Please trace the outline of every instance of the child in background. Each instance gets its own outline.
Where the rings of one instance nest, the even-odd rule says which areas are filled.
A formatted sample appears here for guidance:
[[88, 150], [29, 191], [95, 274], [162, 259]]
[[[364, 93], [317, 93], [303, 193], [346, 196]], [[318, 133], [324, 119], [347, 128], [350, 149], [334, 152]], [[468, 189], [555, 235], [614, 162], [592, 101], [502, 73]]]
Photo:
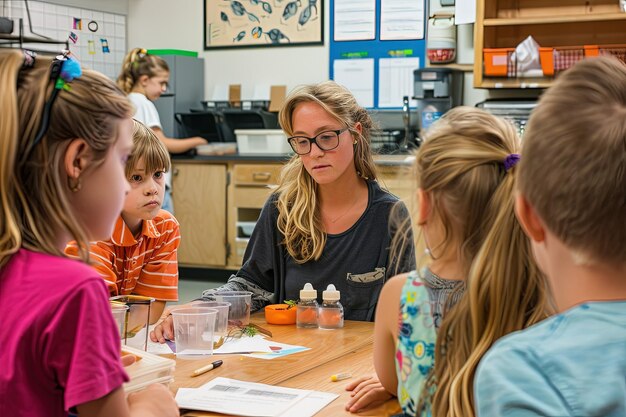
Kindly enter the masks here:
[[[374, 357], [377, 376], [358, 379], [346, 388], [355, 391], [346, 408], [353, 412], [396, 395], [406, 416], [429, 415], [432, 406], [432, 416], [472, 416], [471, 387], [464, 382], [471, 379], [479, 358], [497, 338], [514, 330], [523, 328], [546, 317], [547, 300], [544, 281], [530, 259], [529, 243], [515, 219], [513, 201], [515, 164], [519, 158], [519, 141], [512, 124], [476, 108], [458, 107], [449, 112], [430, 129], [416, 156], [417, 192], [418, 208], [415, 220], [420, 227], [432, 262], [425, 268], [392, 278], [383, 288], [376, 314]], [[449, 336], [437, 338], [437, 333]]]
[[[117, 80], [118, 86], [127, 93], [136, 110], [134, 118], [140, 121], [153, 130], [155, 134], [165, 145], [168, 151], [174, 154], [186, 152], [197, 146], [207, 144], [206, 140], [201, 137], [196, 137], [181, 139], [170, 138], [164, 135], [157, 110], [153, 103], [166, 91], [169, 78], [169, 68], [165, 60], [157, 56], [149, 54], [145, 49], [135, 48], [126, 55], [123, 62], [121, 72]], [[166, 175], [166, 194], [162, 209], [173, 212], [173, 207], [169, 190], [171, 186], [171, 177]]]
[[0, 117], [0, 314], [4, 323], [0, 328], [0, 388], [0, 408], [2, 416], [67, 416], [68, 412], [78, 412], [81, 417], [100, 416], [178, 416], [177, 405], [166, 387], [157, 385], [126, 397], [122, 385], [128, 378], [120, 361], [120, 336], [110, 309], [106, 287], [97, 272], [84, 263], [64, 257], [63, 251], [68, 241], [73, 239], [79, 242], [81, 259], [86, 263], [88, 240], [105, 238], [111, 231], [129, 186], [124, 176], [124, 166], [132, 147], [132, 107], [122, 92], [103, 75], [92, 71], [82, 73], [77, 62], [66, 53], [53, 61], [16, 50], [0, 50], [1, 113]]
[[475, 386], [477, 412], [479, 416], [589, 416], [622, 417], [626, 415], [626, 66], [615, 59], [602, 57], [582, 61], [559, 77], [554, 84], [542, 97], [530, 118], [523, 145], [524, 158], [520, 166], [516, 212], [531, 242], [538, 265], [547, 274], [559, 314], [535, 326], [502, 339], [484, 357], [477, 372]]
[[[164, 173], [170, 170], [170, 159], [165, 147], [148, 127], [137, 121], [133, 121], [133, 152], [126, 165], [125, 172], [131, 188], [125, 199], [124, 206], [109, 240], [90, 243], [90, 261], [106, 281], [111, 295], [122, 295], [133, 294], [154, 297], [157, 301], [152, 304], [150, 319], [151, 325], [159, 318], [167, 301], [178, 301], [178, 273], [177, 252], [180, 242], [179, 224], [171, 213], [160, 209], [164, 191]], [[67, 254], [74, 257], [78, 256], [79, 249], [76, 242], [71, 242], [66, 249]]]

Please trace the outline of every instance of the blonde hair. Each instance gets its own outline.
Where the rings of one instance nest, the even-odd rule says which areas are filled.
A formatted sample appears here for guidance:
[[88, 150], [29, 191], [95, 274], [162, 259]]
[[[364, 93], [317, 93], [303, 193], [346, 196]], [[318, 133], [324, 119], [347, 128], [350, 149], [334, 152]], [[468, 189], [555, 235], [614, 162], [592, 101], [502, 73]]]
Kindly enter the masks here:
[[444, 241], [441, 246], [457, 245], [459, 258], [467, 278], [465, 293], [458, 303], [447, 311], [439, 330], [435, 352], [435, 365], [421, 394], [419, 408], [423, 407], [427, 398], [432, 397], [432, 416], [473, 416], [473, 377], [479, 361], [490, 346], [501, 336], [526, 327], [547, 317], [548, 301], [545, 281], [532, 260], [529, 243], [514, 215], [514, 175], [516, 168], [505, 170], [504, 162], [508, 155], [519, 152], [519, 140], [512, 125], [505, 121], [476, 108], [458, 107], [450, 111], [429, 130], [416, 158], [416, 174], [419, 187], [432, 196], [432, 215], [439, 218], [444, 227]]
[[[281, 171], [280, 183], [277, 190], [278, 228], [284, 237], [284, 243], [289, 254], [298, 264], [319, 259], [326, 243], [326, 237], [318, 207], [317, 192], [317, 185], [304, 167], [299, 156], [294, 156]], [[372, 128], [372, 121], [367, 111], [357, 103], [353, 95], [345, 88], [332, 81], [317, 84], [304, 86], [290, 93], [279, 115], [280, 125], [288, 136], [293, 136], [293, 113], [299, 104], [311, 102], [318, 104], [330, 115], [348, 128], [356, 143], [354, 147], [354, 162], [357, 173], [360, 177], [372, 180], [376, 180], [376, 170], [370, 147], [370, 132]], [[363, 128], [361, 134], [353, 128], [359, 122]]]
[[75, 138], [83, 138], [91, 149], [93, 161], [87, 169], [93, 169], [103, 161], [111, 145], [117, 140], [119, 121], [132, 115], [132, 107], [125, 95], [105, 76], [93, 71], [85, 70], [82, 75], [71, 82], [69, 91], [60, 90], [50, 110], [49, 126], [41, 141], [32, 150], [28, 158], [22, 157], [31, 145], [41, 125], [44, 105], [53, 92], [54, 84], [50, 79], [51, 60], [37, 57], [33, 68], [22, 68], [24, 56], [21, 50], [0, 50], [0, 109], [0, 201], [1, 205], [0, 240], [0, 266], [5, 265], [13, 254], [22, 247], [63, 257], [63, 251], [58, 249], [55, 244], [59, 230], [66, 231], [79, 243], [81, 260], [88, 261], [88, 235], [84, 225], [77, 220], [68, 199], [69, 188], [67, 176], [62, 169], [66, 146]]
[[601, 57], [583, 61], [564, 73], [542, 97], [531, 116], [524, 142], [524, 159], [520, 166], [518, 187], [545, 223], [546, 227], [571, 249], [580, 264], [612, 263], [623, 266], [626, 262], [626, 65], [613, 58]]
[[129, 180], [139, 161], [143, 159], [145, 173], [153, 173], [159, 171], [169, 171], [171, 167], [170, 156], [165, 146], [156, 136], [152, 130], [139, 121], [133, 119], [133, 151], [126, 164], [125, 171], [126, 176]]
[[169, 66], [165, 60], [155, 55], [148, 54], [146, 50], [141, 48], [134, 48], [126, 55], [122, 64], [122, 68], [117, 80], [118, 85], [126, 94], [130, 93], [137, 83], [140, 77], [145, 75], [151, 78], [157, 75], [159, 71], [169, 72]]

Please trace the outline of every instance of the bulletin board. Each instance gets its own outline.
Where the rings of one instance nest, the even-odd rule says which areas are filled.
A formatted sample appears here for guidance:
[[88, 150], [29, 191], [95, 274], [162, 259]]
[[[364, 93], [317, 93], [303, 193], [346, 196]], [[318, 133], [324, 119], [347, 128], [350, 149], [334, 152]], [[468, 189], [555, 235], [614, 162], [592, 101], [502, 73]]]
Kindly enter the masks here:
[[347, 87], [355, 96], [361, 106], [372, 109], [396, 109], [402, 107], [402, 96], [413, 96], [413, 70], [425, 66], [425, 36], [427, 13], [425, 0], [330, 0], [331, 13], [329, 51], [329, 70], [330, 78]]
[[316, 45], [323, 44], [323, 0], [252, 0], [248, 1], [226, 0], [204, 0], [204, 50], [231, 48]]
[[[28, 1], [33, 32], [58, 40], [69, 40], [70, 49], [80, 62], [83, 67], [96, 70], [113, 79], [117, 78], [127, 49], [126, 42], [126, 16], [118, 14], [54, 4], [38, 1]], [[25, 30], [25, 34], [29, 35], [28, 20], [24, 0], [8, 0], [6, 10], [7, 16], [13, 19], [23, 18]]]

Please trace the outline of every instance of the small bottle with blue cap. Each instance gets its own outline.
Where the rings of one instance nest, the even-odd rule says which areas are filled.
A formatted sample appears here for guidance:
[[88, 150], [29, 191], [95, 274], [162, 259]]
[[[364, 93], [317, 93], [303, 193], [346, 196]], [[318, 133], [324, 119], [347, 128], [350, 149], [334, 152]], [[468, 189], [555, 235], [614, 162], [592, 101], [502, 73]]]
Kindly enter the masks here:
[[317, 292], [310, 283], [306, 283], [304, 287], [300, 292], [300, 299], [297, 305], [296, 320], [297, 327], [302, 328], [318, 328], [318, 313], [319, 305], [317, 302]]

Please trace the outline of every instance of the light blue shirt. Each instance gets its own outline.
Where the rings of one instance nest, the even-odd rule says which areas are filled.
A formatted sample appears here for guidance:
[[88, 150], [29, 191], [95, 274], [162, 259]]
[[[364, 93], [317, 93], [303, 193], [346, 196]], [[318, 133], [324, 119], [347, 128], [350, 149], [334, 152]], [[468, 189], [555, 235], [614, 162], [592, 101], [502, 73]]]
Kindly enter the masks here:
[[480, 363], [474, 383], [476, 410], [479, 417], [530, 416], [626, 417], [626, 301], [613, 302], [591, 302], [579, 305], [527, 329], [504, 337], [491, 348]]

